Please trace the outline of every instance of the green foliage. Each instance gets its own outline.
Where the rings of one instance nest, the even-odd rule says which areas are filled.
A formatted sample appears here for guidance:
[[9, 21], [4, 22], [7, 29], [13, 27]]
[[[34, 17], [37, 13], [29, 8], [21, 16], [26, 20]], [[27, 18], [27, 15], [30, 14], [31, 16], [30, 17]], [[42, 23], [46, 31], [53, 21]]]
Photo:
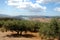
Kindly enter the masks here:
[[46, 23], [42, 24], [42, 27], [40, 27], [40, 35], [42, 36], [43, 34], [43, 37], [47, 39], [48, 37], [50, 40], [51, 36], [52, 38], [56, 37], [60, 35], [59, 33], [60, 27], [58, 22], [59, 20], [55, 18], [53, 18], [50, 23]]
[[11, 19], [7, 20], [0, 20], [0, 30], [3, 31], [13, 31], [11, 32], [16, 31], [18, 35], [19, 33], [20, 31], [21, 36], [23, 31], [26, 33], [29, 31], [32, 32], [39, 32], [41, 37], [45, 38], [46, 39], [50, 38], [49, 39], [52, 37], [52, 38], [56, 37], [60, 37], [60, 20], [58, 18], [54, 18], [52, 19], [51, 20], [51, 21], [47, 23], [45, 22], [39, 22], [26, 20], [15, 20], [17, 19], [9, 20]]
[[17, 33], [18, 35], [19, 33], [19, 31], [21, 35], [24, 30], [26, 34], [28, 30], [29, 31], [32, 32], [39, 31], [40, 23], [41, 22], [37, 22], [26, 20], [18, 20], [12, 19], [14, 20], [6, 20], [8, 21], [4, 20], [2, 20], [4, 21], [0, 20], [0, 25], [2, 28], [2, 30], [5, 29], [4, 31], [13, 31], [11, 32], [16, 31]]
[[2, 21], [4, 20], [0, 21], [0, 28], [4, 25], [4, 21]]

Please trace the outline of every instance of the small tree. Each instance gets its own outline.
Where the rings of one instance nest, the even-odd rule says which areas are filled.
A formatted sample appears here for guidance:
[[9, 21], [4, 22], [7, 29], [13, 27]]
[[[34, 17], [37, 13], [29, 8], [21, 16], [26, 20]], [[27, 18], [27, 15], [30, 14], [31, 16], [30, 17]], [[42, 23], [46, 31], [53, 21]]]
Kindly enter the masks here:
[[2, 20], [0, 20], [0, 28], [4, 25], [4, 21]]

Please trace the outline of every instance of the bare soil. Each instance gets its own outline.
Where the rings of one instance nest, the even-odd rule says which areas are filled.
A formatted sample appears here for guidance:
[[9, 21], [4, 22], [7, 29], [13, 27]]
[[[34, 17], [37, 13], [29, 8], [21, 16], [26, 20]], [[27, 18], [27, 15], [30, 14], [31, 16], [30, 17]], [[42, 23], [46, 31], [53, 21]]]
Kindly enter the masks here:
[[25, 34], [24, 32], [22, 35], [17, 35], [16, 32], [0, 32], [0, 40], [41, 40], [38, 33], [33, 33], [29, 32]]

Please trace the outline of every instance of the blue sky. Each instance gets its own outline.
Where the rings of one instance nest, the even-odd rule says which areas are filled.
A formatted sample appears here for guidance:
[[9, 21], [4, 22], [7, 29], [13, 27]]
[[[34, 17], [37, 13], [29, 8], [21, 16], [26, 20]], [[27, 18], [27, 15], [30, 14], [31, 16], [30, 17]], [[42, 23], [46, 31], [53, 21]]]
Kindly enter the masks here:
[[0, 14], [4, 14], [13, 16], [22, 15], [32, 15], [45, 16], [60, 16], [60, 0], [0, 0]]

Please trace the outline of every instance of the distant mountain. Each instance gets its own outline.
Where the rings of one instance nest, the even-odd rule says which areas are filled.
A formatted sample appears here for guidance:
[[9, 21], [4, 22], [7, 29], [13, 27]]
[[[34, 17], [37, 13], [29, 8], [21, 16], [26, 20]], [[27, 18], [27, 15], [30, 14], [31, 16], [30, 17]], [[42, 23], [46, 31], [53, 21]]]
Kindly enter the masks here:
[[0, 14], [0, 18], [10, 18], [21, 19], [25, 19], [36, 18], [52, 18], [56, 17], [60, 18], [60, 16], [39, 16], [33, 15], [35, 16], [30, 15], [28, 16], [24, 15], [12, 16], [7, 15], [3, 14]]
[[0, 13], [0, 18], [9, 17], [11, 17], [9, 15], [1, 14]]
[[21, 19], [19, 18], [23, 19], [27, 19], [28, 20], [34, 18], [60, 18], [60, 16], [35, 16], [37, 15], [31, 16], [20, 15], [18, 16], [14, 16], [14, 18]]
[[20, 16], [14, 16], [14, 17], [19, 18], [23, 17], [22, 18], [24, 17], [33, 18], [51, 18], [56, 17], [60, 17], [60, 16], [35, 16], [37, 15], [31, 16], [19, 15]]

